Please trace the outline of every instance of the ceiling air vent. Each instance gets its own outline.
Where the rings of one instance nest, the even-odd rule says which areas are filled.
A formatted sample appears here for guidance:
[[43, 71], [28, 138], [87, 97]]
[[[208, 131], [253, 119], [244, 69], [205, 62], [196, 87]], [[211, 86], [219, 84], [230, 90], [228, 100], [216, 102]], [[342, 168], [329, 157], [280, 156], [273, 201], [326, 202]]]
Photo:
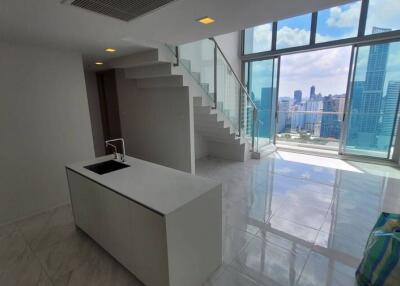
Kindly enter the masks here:
[[92, 11], [98, 13], [125, 21], [129, 21], [137, 17], [141, 16], [165, 5], [176, 0], [62, 0], [61, 3], [68, 4]]

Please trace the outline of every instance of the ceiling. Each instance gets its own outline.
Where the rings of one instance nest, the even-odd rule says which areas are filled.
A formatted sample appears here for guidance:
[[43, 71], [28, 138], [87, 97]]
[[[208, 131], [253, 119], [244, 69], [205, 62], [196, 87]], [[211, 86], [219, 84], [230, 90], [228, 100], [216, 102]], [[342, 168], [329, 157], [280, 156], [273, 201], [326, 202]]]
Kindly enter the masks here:
[[[259, 24], [333, 6], [351, 1], [347, 0], [205, 0], [177, 0], [163, 7], [141, 17], [128, 22], [122, 21], [68, 5], [60, 4], [61, 0], [0, 0], [0, 41], [23, 43], [72, 50], [82, 53], [87, 62], [97, 59], [105, 60], [111, 57], [124, 55], [149, 48], [159, 43], [179, 44], [239, 30]], [[217, 20], [214, 24], [206, 26], [199, 24], [194, 20], [204, 16], [211, 16]], [[118, 52], [112, 55], [103, 53], [106, 47], [118, 48]]]

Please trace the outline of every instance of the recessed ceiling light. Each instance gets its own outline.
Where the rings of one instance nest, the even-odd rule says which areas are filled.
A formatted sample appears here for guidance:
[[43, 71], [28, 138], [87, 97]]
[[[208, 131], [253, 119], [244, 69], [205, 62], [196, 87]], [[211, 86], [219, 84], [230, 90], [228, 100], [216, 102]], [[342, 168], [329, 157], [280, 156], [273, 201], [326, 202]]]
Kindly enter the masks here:
[[116, 51], [116, 49], [112, 48], [106, 48], [105, 51], [111, 53], [117, 52]]
[[103, 65], [104, 63], [100, 61], [95, 62], [96, 65]]
[[197, 23], [198, 22], [205, 25], [211, 24], [215, 22], [215, 19], [214, 19], [210, 17], [206, 16], [207, 17], [203, 17], [199, 19], [197, 19]]

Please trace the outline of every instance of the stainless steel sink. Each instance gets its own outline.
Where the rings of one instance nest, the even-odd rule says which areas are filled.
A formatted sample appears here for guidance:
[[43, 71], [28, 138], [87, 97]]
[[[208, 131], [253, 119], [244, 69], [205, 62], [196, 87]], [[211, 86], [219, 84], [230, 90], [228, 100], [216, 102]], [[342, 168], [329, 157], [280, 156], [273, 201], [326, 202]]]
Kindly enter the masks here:
[[108, 160], [110, 161], [106, 161], [90, 165], [83, 167], [85, 168], [100, 175], [101, 175], [115, 171], [125, 168], [129, 167], [129, 165], [113, 160]]

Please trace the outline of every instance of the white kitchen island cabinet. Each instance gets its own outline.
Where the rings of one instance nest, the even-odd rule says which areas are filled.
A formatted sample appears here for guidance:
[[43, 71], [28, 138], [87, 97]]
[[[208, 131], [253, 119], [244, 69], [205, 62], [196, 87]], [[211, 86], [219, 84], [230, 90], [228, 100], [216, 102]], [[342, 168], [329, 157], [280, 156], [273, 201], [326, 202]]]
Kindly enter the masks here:
[[111, 160], [110, 155], [88, 162], [84, 162], [70, 165], [66, 168], [75, 223], [77, 227], [84, 231], [147, 286], [201, 286], [222, 262], [222, 188], [220, 184], [210, 180], [130, 157], [126, 157], [126, 163], [129, 167], [101, 175], [94, 173], [84, 167], [92, 164]]

